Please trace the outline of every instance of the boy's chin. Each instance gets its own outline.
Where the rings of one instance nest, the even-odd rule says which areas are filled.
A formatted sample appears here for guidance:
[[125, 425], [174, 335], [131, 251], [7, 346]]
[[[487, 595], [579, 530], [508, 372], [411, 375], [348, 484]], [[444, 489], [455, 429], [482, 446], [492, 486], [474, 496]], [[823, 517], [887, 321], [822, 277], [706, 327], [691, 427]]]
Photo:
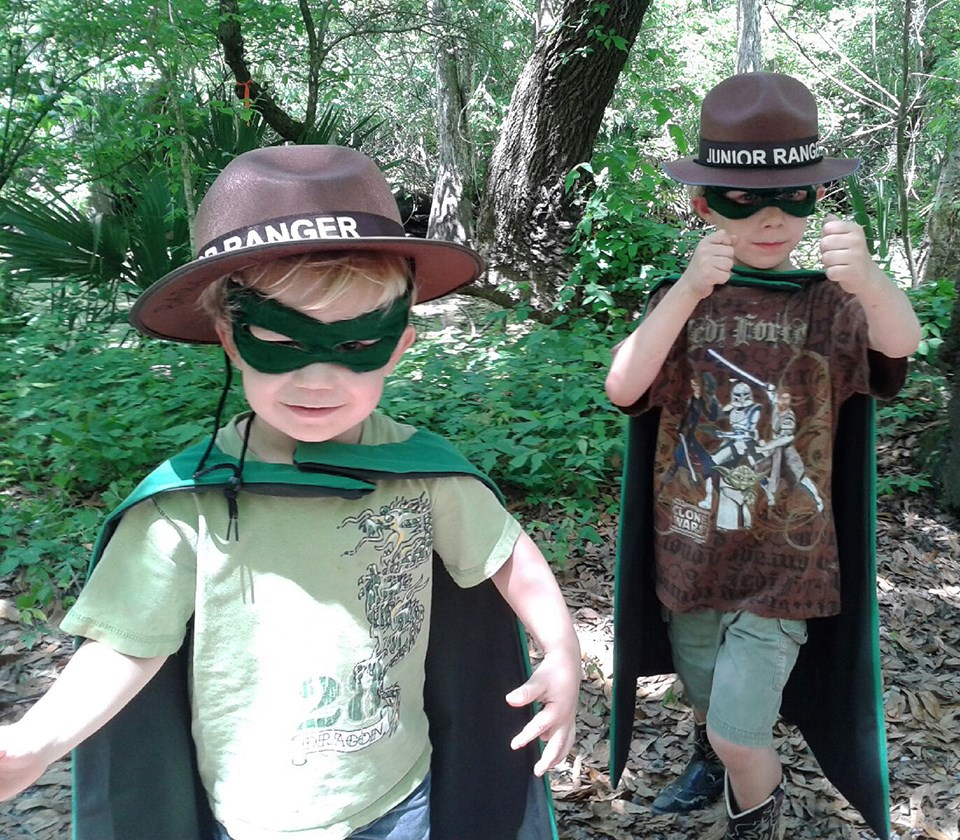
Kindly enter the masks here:
[[361, 425], [357, 425], [346, 430], [334, 433], [326, 433], [318, 432], [314, 434], [306, 433], [299, 433], [296, 438], [298, 443], [311, 444], [316, 444], [329, 442], [344, 443], [358, 443], [361, 436]]
[[788, 271], [795, 268], [788, 256], [787, 258], [783, 259], [772, 258], [767, 260], [761, 259], [754, 259], [748, 260], [738, 259], [735, 264], [748, 269], [764, 271]]

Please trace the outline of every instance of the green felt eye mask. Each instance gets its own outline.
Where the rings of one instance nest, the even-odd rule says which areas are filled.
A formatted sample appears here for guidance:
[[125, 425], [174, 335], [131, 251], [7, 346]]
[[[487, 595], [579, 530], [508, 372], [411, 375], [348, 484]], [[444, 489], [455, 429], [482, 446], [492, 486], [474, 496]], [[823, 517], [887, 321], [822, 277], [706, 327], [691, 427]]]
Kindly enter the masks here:
[[[806, 217], [813, 213], [817, 198], [817, 191], [811, 186], [801, 186], [788, 189], [748, 190], [735, 190], [731, 188], [705, 187], [704, 196], [707, 204], [712, 210], [729, 219], [742, 219], [750, 216], [767, 206], [774, 206], [793, 216]], [[742, 193], [736, 198], [731, 198], [727, 195], [731, 192]]]
[[[232, 313], [232, 335], [239, 355], [254, 369], [264, 373], [285, 373], [319, 362], [339, 364], [357, 372], [376, 370], [387, 364], [408, 323], [411, 303], [410, 292], [396, 300], [389, 309], [366, 313], [353, 319], [324, 323], [231, 282], [227, 293]], [[253, 335], [250, 328], [256, 326], [285, 337], [286, 341], [264, 340]]]

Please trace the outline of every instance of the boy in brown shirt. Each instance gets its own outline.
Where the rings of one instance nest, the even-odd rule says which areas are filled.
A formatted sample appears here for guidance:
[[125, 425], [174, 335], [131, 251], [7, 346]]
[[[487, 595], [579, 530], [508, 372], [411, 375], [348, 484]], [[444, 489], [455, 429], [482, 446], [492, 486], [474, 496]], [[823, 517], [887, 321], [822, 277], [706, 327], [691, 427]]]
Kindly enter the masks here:
[[831, 495], [832, 453], [839, 409], [853, 394], [891, 397], [903, 383], [907, 356], [917, 348], [921, 329], [905, 295], [872, 261], [860, 226], [829, 217], [821, 233], [822, 272], [797, 271], [791, 259], [826, 183], [849, 174], [859, 166], [856, 159], [825, 158], [818, 147], [816, 103], [799, 81], [776, 73], [753, 73], [730, 77], [710, 91], [702, 104], [700, 155], [664, 165], [670, 175], [688, 185], [696, 214], [717, 229], [703, 237], [683, 275], [653, 291], [643, 320], [616, 351], [605, 385], [612, 403], [633, 416], [659, 410], [652, 494], [656, 595], [668, 618], [671, 655], [695, 714], [695, 754], [685, 773], [653, 803], [654, 812], [684, 812], [702, 807], [726, 789], [727, 838], [775, 838], [783, 796], [781, 767], [771, 739], [786, 683], [807, 635], [807, 622], [841, 612], [840, 565]]

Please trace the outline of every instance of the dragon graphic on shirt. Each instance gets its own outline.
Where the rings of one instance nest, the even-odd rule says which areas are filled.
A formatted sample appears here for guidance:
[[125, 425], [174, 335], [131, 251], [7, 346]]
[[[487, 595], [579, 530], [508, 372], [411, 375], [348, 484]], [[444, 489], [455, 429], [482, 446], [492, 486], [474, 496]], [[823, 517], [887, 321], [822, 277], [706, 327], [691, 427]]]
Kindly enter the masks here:
[[376, 510], [369, 509], [344, 521], [343, 526], [356, 525], [363, 535], [351, 553], [356, 553], [363, 545], [370, 545], [379, 556], [379, 562], [369, 564], [358, 581], [359, 593], [375, 644], [374, 650], [369, 658], [356, 664], [353, 670], [354, 712], [361, 713], [385, 706], [390, 718], [389, 733], [395, 731], [399, 721], [400, 692], [398, 686], [385, 684], [389, 669], [413, 648], [424, 626], [426, 610], [417, 594], [431, 583], [429, 573], [432, 549], [432, 532], [428, 496], [423, 494], [415, 499], [398, 498]]
[[[432, 554], [432, 530], [429, 496], [424, 493], [414, 498], [398, 497], [376, 509], [369, 508], [344, 520], [339, 527], [355, 526], [361, 535], [358, 543], [343, 556], [357, 555], [365, 546], [375, 554], [377, 561], [368, 563], [357, 581], [358, 593], [374, 644], [370, 657], [354, 663], [347, 685], [328, 677], [317, 677], [304, 684], [304, 696], [319, 697], [310, 716], [299, 728], [294, 740], [293, 764], [303, 765], [309, 753], [329, 751], [350, 752], [362, 749], [393, 734], [399, 726], [401, 698], [400, 686], [390, 680], [390, 670], [414, 648], [426, 623], [426, 606], [417, 595], [431, 584]], [[347, 723], [359, 724], [359, 728], [347, 728]]]

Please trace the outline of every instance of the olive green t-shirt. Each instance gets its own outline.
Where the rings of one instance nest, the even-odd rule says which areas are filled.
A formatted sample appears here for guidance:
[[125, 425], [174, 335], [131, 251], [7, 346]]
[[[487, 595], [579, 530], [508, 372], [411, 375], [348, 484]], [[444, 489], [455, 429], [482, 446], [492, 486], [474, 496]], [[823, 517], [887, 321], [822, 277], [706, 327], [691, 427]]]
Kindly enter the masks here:
[[[142, 658], [170, 654], [180, 649], [189, 619], [194, 620], [191, 677], [193, 725], [201, 778], [216, 816], [236, 840], [326, 840], [345, 837], [392, 809], [421, 783], [429, 769], [430, 747], [422, 697], [431, 604], [432, 557], [435, 550], [458, 585], [470, 587], [490, 578], [510, 556], [521, 528], [488, 487], [470, 476], [379, 481], [374, 492], [359, 499], [282, 497], [239, 493], [239, 540], [227, 539], [228, 509], [222, 493], [174, 492], [148, 498], [125, 513], [90, 580], [61, 625], [66, 632], [100, 641], [125, 654]], [[415, 430], [375, 413], [362, 425], [362, 445], [405, 441]], [[234, 420], [218, 436], [218, 444], [228, 456], [239, 457], [241, 445]]]

